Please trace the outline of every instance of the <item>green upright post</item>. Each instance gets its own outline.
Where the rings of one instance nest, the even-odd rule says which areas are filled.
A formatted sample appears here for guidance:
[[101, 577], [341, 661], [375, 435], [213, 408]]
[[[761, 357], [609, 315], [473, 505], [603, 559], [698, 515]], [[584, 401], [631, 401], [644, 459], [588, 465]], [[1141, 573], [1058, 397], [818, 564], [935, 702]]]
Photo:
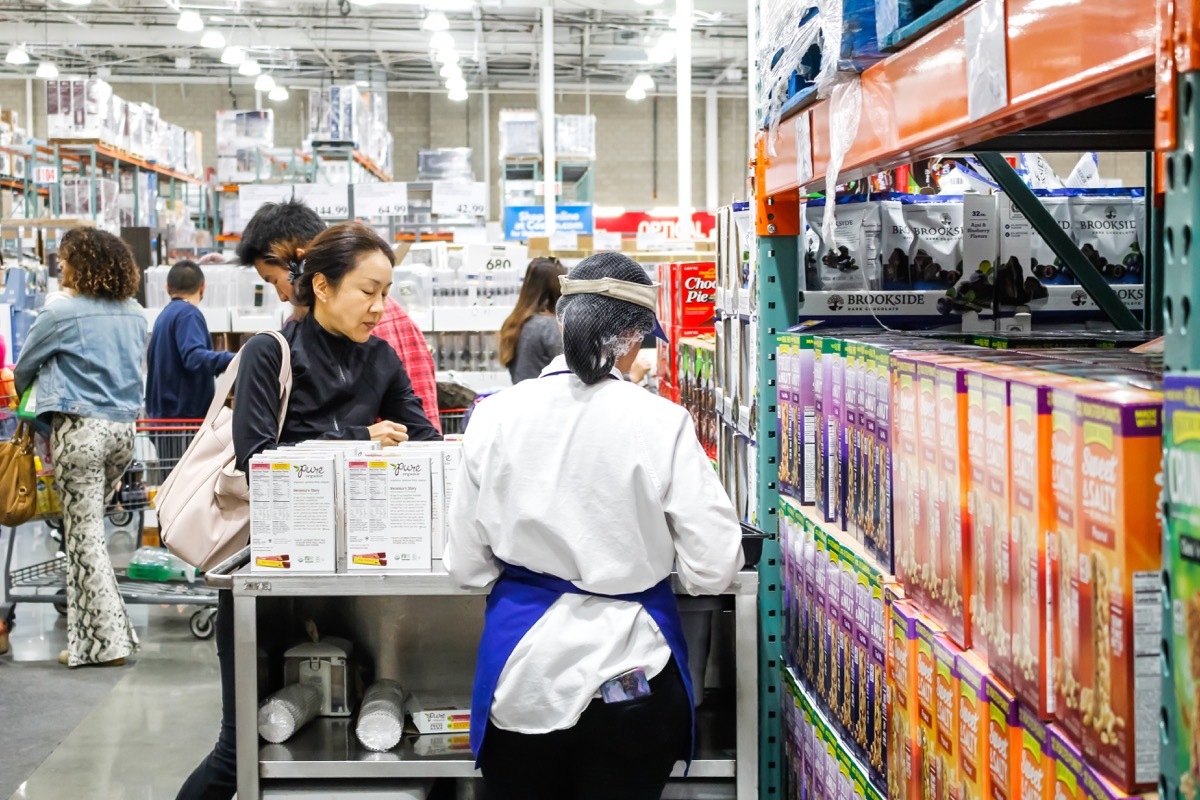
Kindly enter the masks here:
[[775, 537], [765, 542], [759, 568], [760, 657], [759, 661], [760, 761], [759, 794], [763, 800], [782, 798], [782, 790], [781, 659], [783, 621], [780, 552], [777, 536], [779, 495], [777, 483], [779, 451], [777, 428], [776, 349], [778, 337], [797, 322], [800, 265], [798, 192], [757, 200], [758, 259], [758, 411], [756, 428], [758, 493], [757, 510], [759, 528]]

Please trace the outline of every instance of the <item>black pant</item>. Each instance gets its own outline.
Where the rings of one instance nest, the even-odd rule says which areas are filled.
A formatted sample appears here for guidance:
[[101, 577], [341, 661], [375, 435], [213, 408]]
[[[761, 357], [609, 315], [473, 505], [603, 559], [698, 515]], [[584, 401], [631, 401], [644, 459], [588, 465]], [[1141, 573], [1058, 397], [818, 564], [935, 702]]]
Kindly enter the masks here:
[[489, 721], [481, 765], [489, 800], [659, 800], [676, 761], [686, 757], [691, 709], [679, 671], [673, 658], [664, 671], [650, 681], [651, 695], [612, 705], [595, 698], [573, 728], [539, 735], [520, 734], [499, 729]]
[[233, 610], [232, 591], [221, 590], [218, 594], [215, 636], [220, 669], [222, 693], [222, 720], [217, 743], [212, 751], [191, 774], [177, 795], [177, 800], [229, 800], [236, 794], [237, 782]]

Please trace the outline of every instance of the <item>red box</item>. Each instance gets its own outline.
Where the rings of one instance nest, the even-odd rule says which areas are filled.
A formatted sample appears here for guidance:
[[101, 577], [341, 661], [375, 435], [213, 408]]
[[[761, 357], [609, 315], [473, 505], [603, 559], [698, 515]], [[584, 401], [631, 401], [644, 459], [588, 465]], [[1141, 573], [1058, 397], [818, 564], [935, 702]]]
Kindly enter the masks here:
[[716, 262], [695, 262], [691, 263], [666, 263], [658, 265], [659, 299], [659, 318], [665, 329], [678, 328], [695, 331], [693, 335], [714, 331], [716, 284]]

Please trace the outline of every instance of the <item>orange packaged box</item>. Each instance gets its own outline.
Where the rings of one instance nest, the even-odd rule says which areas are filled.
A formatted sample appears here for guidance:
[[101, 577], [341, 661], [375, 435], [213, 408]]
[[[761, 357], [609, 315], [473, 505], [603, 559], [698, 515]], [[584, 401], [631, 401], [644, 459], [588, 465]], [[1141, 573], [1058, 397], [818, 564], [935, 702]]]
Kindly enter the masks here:
[[889, 800], [920, 800], [917, 772], [919, 761], [917, 738], [919, 723], [917, 700], [917, 615], [908, 603], [889, 590], [890, 603], [889, 632], [887, 643], [887, 675], [889, 707], [888, 726], [888, 761], [887, 776]]
[[958, 743], [959, 723], [959, 678], [957, 670], [957, 658], [962, 652], [944, 633], [935, 637], [934, 644], [935, 670], [935, 729], [932, 770], [934, 778], [934, 800], [960, 800], [961, 794], [959, 779]]
[[937, 363], [937, 399], [939, 464], [938, 477], [938, 503], [944, 509], [943, 562], [943, 580], [940, 595], [945, 616], [941, 621], [949, 638], [961, 649], [968, 649], [972, 643], [970, 626], [971, 598], [973, 581], [971, 535], [967, 510], [968, 466], [966, 367], [970, 362], [955, 357], [939, 357]]
[[925, 355], [916, 356], [917, 368], [917, 434], [918, 438], [917, 485], [913, 503], [919, 506], [919, 516], [913, 529], [915, 540], [915, 575], [909, 574], [916, 597], [924, 612], [939, 622], [948, 617], [940, 592], [944, 570], [943, 554], [944, 550], [945, 510], [938, 495], [939, 440], [936, 366]]
[[1054, 761], [1054, 782], [1053, 797], [1057, 800], [1084, 800], [1084, 783], [1083, 772], [1085, 768], [1081, 752], [1065, 731], [1055, 725], [1050, 725], [1050, 741], [1051, 755]]
[[986, 800], [989, 796], [988, 742], [989, 716], [985, 684], [988, 673], [987, 667], [973, 652], [960, 652], [957, 656], [956, 667], [959, 688], [958, 737], [958, 768], [961, 800]]
[[1016, 698], [1009, 689], [992, 674], [984, 680], [989, 713], [988, 730], [988, 787], [990, 800], [1017, 800], [1019, 752], [1021, 745], [1021, 732], [1017, 714]]
[[892, 462], [894, 550], [894, 566], [897, 580], [905, 586], [907, 596], [922, 604], [926, 599], [918, 584], [918, 556], [916, 550], [915, 534], [921, 525], [918, 473], [919, 469], [917, 395], [917, 364], [909, 353], [897, 352], [892, 355], [893, 372], [892, 383], [892, 419], [891, 430], [893, 434]]
[[1079, 422], [1080, 478], [1078, 507], [1082, 556], [1090, 567], [1090, 590], [1082, 597], [1080, 618], [1085, 676], [1092, 679], [1080, 692], [1084, 729], [1082, 745], [1086, 759], [1120, 789], [1131, 794], [1153, 787], [1158, 777], [1158, 712], [1161, 690], [1158, 664], [1162, 614], [1160, 605], [1161, 521], [1158, 516], [1161, 485], [1162, 396], [1158, 392], [1113, 388], [1078, 393], [1077, 414]]
[[1054, 786], [1054, 763], [1051, 752], [1048, 726], [1041, 721], [1036, 710], [1018, 702], [1018, 717], [1020, 728], [1020, 746], [1018, 770], [1019, 778], [1017, 784], [1019, 792], [1017, 800], [1053, 800]]
[[985, 660], [989, 659], [991, 650], [992, 624], [989, 601], [989, 575], [991, 545], [983, 529], [983, 510], [987, 492], [986, 473], [986, 443], [985, 436], [986, 414], [983, 391], [983, 373], [974, 368], [982, 365], [975, 361], [965, 371], [966, 394], [967, 466], [967, 526], [971, 532], [971, 554], [972, 574], [968, 626], [971, 632], [971, 648]]
[[936, 659], [934, 650], [935, 638], [941, 631], [935, 622], [919, 613], [916, 620], [916, 700], [918, 721], [917, 738], [920, 768], [918, 772], [919, 796], [922, 800], [941, 800], [937, 794], [937, 763], [935, 745], [937, 732], [936, 719]]

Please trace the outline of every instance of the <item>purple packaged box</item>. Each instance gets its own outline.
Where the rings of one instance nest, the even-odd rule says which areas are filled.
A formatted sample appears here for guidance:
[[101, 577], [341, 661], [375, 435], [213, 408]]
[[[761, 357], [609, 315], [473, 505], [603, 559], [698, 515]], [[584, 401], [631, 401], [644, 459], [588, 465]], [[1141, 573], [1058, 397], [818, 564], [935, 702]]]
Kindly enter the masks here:
[[793, 386], [793, 401], [797, 408], [797, 423], [801, 430], [797, 437], [801, 444], [801, 470], [802, 484], [799, 498], [802, 503], [811, 505], [817, 502], [818, 487], [817, 480], [817, 411], [814, 398], [815, 376], [815, 356], [814, 335], [802, 334], [799, 338], [799, 346], [797, 356], [797, 385]]
[[840, 551], [839, 568], [841, 583], [841, 605], [842, 671], [841, 703], [838, 710], [839, 718], [844, 733], [853, 742], [854, 717], [852, 713], [854, 704], [853, 702], [858, 686], [855, 680], [857, 676], [855, 649], [857, 593], [856, 557], [848, 547], [842, 547]]
[[846, 408], [845, 382], [846, 378], [845, 341], [840, 339], [829, 339], [831, 359], [828, 366], [826, 390], [827, 423], [833, 460], [830, 466], [830, 473], [832, 518], [827, 511], [826, 521], [837, 523], [846, 531], [846, 495], [848, 454], [845, 434]]
[[795, 497], [796, 444], [793, 437], [796, 429], [794, 420], [795, 408], [792, 391], [793, 382], [792, 373], [792, 342], [795, 337], [789, 334], [782, 334], [777, 337], [775, 364], [776, 368], [777, 411], [776, 429], [779, 446], [778, 467], [778, 490], [783, 496]]
[[832, 356], [826, 356], [826, 337], [814, 336], [813, 363], [813, 401], [815, 433], [814, 437], [815, 499], [819, 518], [828, 520], [833, 508], [831, 501], [829, 468], [830, 464], [829, 441], [826, 413], [828, 406], [826, 402], [826, 377], [832, 362]]

